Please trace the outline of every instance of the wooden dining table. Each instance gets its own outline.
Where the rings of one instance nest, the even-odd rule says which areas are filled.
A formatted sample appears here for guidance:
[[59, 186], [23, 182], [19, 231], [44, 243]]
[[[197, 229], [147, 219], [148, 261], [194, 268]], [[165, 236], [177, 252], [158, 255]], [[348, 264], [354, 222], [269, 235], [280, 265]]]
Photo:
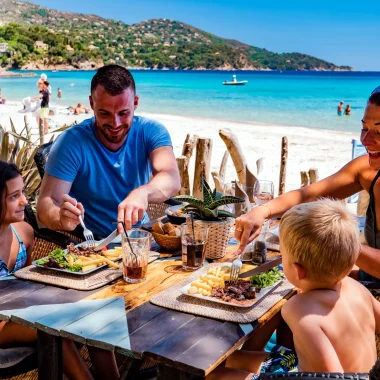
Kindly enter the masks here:
[[[228, 322], [185, 313], [156, 306], [149, 302], [151, 297], [186, 278], [191, 272], [183, 271], [181, 267], [181, 256], [161, 250], [160, 258], [148, 266], [147, 278], [144, 282], [133, 284], [126, 283], [122, 278], [97, 290], [85, 291], [68, 290], [40, 283], [16, 279], [0, 281], [0, 320], [11, 321], [36, 329], [38, 334], [38, 379], [62, 379], [62, 366], [61, 337], [70, 338], [76, 342], [120, 353], [126, 356], [126, 378], [133, 379], [145, 359], [154, 359], [157, 363], [157, 378], [161, 380], [182, 379], [203, 379], [241, 345], [256, 333], [281, 310], [282, 306], [293, 293], [291, 292], [256, 321], [244, 324]], [[235, 258], [236, 246], [229, 244], [225, 258], [215, 261], [230, 262]], [[269, 252], [268, 259], [278, 258], [279, 252]]]

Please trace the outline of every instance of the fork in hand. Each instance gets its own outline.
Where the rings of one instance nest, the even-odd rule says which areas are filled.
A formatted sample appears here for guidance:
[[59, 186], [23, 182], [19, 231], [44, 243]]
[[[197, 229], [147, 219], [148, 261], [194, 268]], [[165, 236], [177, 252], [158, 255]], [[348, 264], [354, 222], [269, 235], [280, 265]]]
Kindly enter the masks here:
[[233, 283], [237, 283], [240, 272], [242, 267], [242, 262], [240, 258], [241, 256], [239, 253], [239, 256], [232, 262], [230, 276], [230, 281]]
[[[88, 243], [88, 246], [95, 246], [95, 242], [93, 234], [85, 225], [81, 215], [80, 214], [79, 219], [80, 223], [83, 228], [83, 234], [87, 243]], [[76, 205], [77, 207], [77, 202]]]

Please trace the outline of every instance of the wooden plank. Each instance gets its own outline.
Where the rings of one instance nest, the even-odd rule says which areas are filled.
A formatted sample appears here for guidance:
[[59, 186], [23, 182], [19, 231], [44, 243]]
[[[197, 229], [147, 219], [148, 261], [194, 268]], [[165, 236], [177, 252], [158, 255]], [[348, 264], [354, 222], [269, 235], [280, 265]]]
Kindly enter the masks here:
[[148, 350], [153, 345], [179, 327], [184, 325], [195, 317], [192, 315], [171, 310], [160, 315], [149, 322], [126, 338], [118, 342], [114, 347], [119, 351], [127, 355], [132, 355], [136, 358], [141, 358], [144, 352]]
[[84, 344], [86, 343], [86, 339], [93, 335], [100, 330], [109, 325], [116, 320], [122, 317], [126, 320], [126, 316], [124, 298], [121, 297], [116, 299], [111, 303], [80, 319], [64, 327], [60, 332], [61, 336]]
[[8, 296], [8, 295], [13, 293], [24, 288], [29, 287], [27, 286], [34, 283], [27, 281], [15, 280], [17, 281], [14, 281], [7, 286], [1, 289], [0, 290], [0, 302], [1, 302], [3, 298]]
[[[45, 288], [29, 294], [28, 297], [35, 297], [35, 305], [22, 309], [16, 309], [0, 311], [0, 320], [4, 320], [7, 321], [11, 319], [13, 321], [31, 328], [35, 328], [34, 323], [38, 320], [60, 309], [68, 304], [72, 304], [85, 297], [90, 293], [71, 289], [68, 290], [49, 286], [46, 286]], [[45, 295], [41, 294], [47, 288]], [[25, 298], [29, 301], [32, 302], [29, 298]], [[38, 305], [39, 302], [44, 305]]]
[[10, 300], [8, 302], [0, 304], [0, 311], [5, 310], [9, 310], [24, 309], [31, 306], [42, 304], [46, 301], [50, 300], [53, 297], [57, 297], [61, 293], [65, 292], [66, 290], [60, 288], [49, 286], [45, 286], [42, 288], [38, 288], [33, 291], [29, 293]]
[[43, 288], [47, 285], [44, 284], [38, 283], [33, 283], [29, 284], [22, 284], [25, 286], [20, 286], [20, 288], [16, 290], [15, 288], [11, 293], [3, 296], [0, 301], [0, 305], [6, 303], [15, 299], [19, 297], [24, 297], [28, 295], [30, 293], [34, 292]]
[[175, 367], [183, 371], [191, 373], [200, 376], [205, 376], [208, 374], [229, 356], [241, 343], [242, 339], [245, 335], [238, 323], [224, 322], [215, 330], [204, 336], [205, 337], [176, 358]]
[[126, 314], [122, 317], [97, 332], [86, 340], [88, 345], [108, 350], [113, 350], [116, 343], [124, 339], [132, 333], [143, 326], [150, 321], [160, 315], [167, 312], [167, 309], [153, 305], [149, 302], [148, 302]]
[[185, 325], [175, 330], [170, 334], [147, 350], [148, 355], [164, 364], [170, 365], [177, 360], [175, 359], [198, 342], [203, 339], [205, 335], [209, 334], [220, 326], [223, 322], [208, 318], [196, 317]]
[[38, 353], [38, 379], [43, 380], [59, 380], [63, 378], [62, 361], [62, 349], [61, 338], [54, 336], [50, 335], [39, 330], [38, 333], [37, 345]]
[[59, 335], [59, 331], [69, 324], [88, 315], [114, 301], [115, 298], [110, 298], [101, 300], [87, 301], [83, 300], [71, 305], [67, 305], [63, 308], [44, 317], [34, 323], [38, 329], [42, 330], [47, 333], [58, 336]]

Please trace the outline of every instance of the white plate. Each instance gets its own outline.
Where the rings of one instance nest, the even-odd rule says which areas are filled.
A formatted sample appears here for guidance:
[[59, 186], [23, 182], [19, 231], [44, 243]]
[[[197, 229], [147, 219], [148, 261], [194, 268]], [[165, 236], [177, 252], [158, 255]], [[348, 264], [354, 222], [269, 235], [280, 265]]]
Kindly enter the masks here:
[[[226, 302], [216, 297], [205, 296], [198, 294], [188, 294], [188, 290], [191, 288], [191, 283], [178, 290], [186, 296], [193, 297], [213, 302], [230, 306], [237, 307], [245, 308], [252, 307], [256, 302], [270, 293], [280, 285], [284, 280], [280, 280], [271, 287], [263, 288], [260, 292], [256, 293], [256, 298], [251, 300], [245, 300], [244, 304], [236, 302], [237, 303], [230, 302]], [[231, 266], [231, 263], [223, 263], [222, 267], [223, 266]], [[192, 281], [197, 281], [197, 279]]]

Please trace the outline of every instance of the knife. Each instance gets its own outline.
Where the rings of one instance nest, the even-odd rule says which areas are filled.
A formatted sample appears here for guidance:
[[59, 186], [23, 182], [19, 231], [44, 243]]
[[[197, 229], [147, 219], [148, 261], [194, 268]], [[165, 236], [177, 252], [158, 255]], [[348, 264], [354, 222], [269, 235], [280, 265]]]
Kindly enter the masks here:
[[265, 272], [282, 263], [282, 257], [280, 257], [278, 258], [267, 262], [253, 269], [243, 273], [239, 274], [238, 278], [245, 278], [250, 277], [257, 274]]
[[106, 246], [113, 241], [118, 234], [117, 228], [106, 238], [99, 243], [94, 249], [95, 252], [99, 251], [104, 247]]

